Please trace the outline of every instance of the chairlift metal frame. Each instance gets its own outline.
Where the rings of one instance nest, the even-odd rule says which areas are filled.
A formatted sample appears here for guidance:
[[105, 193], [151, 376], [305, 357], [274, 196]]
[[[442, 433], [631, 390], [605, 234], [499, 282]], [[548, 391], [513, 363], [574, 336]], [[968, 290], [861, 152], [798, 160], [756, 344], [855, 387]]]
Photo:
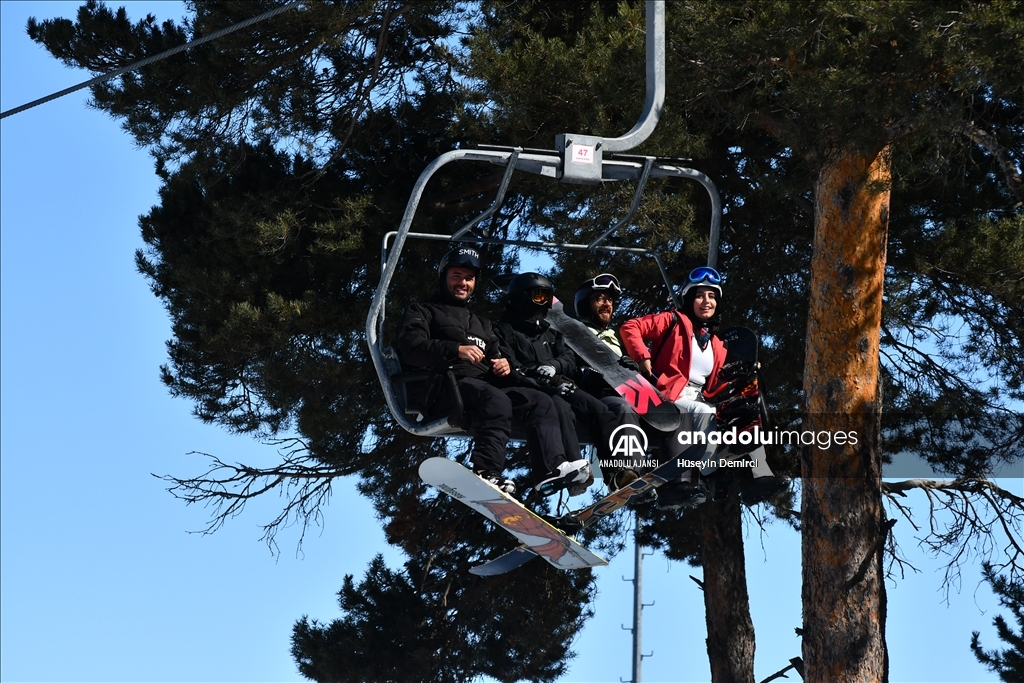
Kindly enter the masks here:
[[[380, 345], [384, 335], [386, 295], [407, 239], [506, 245], [538, 250], [566, 250], [641, 254], [654, 260], [675, 303], [679, 304], [663, 263], [657, 253], [645, 248], [607, 245], [604, 241], [635, 217], [648, 180], [652, 178], [683, 178], [697, 181], [707, 190], [711, 203], [711, 217], [708, 265], [716, 265], [722, 209], [720, 197], [714, 183], [702, 172], [682, 165], [678, 159], [622, 154], [642, 143], [654, 130], [660, 117], [665, 94], [665, 0], [646, 0], [646, 51], [647, 83], [644, 109], [638, 122], [629, 132], [619, 138], [605, 138], [567, 133], [556, 136], [555, 150], [491, 146], [454, 150], [443, 154], [428, 165], [417, 179], [398, 229], [386, 234], [382, 241], [382, 266], [381, 277], [372, 301], [365, 328], [368, 348], [389, 408], [395, 420], [408, 432], [423, 436], [463, 434], [445, 418], [430, 421], [416, 420], [406, 413], [392, 379], [403, 371], [393, 349]], [[517, 170], [575, 184], [595, 184], [628, 180], [638, 182], [629, 212], [589, 244], [493, 238], [475, 233], [473, 229], [500, 209], [513, 174]], [[483, 162], [505, 167], [505, 171], [494, 201], [486, 210], [451, 235], [410, 232], [425, 186], [441, 168], [451, 162]]]

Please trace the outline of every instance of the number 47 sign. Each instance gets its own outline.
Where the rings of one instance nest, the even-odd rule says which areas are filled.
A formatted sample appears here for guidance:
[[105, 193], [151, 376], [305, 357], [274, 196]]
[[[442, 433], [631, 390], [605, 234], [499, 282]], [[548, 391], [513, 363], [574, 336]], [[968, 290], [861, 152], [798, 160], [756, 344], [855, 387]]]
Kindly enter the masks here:
[[571, 148], [571, 159], [573, 163], [584, 164], [593, 164], [595, 156], [595, 146], [572, 143]]

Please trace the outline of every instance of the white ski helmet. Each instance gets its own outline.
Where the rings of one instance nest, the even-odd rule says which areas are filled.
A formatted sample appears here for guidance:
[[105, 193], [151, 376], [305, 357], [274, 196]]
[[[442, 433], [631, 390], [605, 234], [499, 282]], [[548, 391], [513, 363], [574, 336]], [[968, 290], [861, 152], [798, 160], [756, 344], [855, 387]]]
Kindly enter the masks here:
[[721, 284], [722, 278], [717, 270], [709, 266], [701, 266], [691, 271], [688, 277], [688, 280], [681, 291], [680, 296], [685, 296], [688, 291], [696, 287], [709, 287], [717, 292], [718, 297], [723, 295]]

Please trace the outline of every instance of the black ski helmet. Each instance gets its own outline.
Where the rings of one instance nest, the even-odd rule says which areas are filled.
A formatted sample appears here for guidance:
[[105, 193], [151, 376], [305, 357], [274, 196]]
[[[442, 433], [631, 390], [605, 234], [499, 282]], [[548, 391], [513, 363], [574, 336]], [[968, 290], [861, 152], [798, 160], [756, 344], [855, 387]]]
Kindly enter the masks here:
[[553, 286], [550, 280], [544, 276], [534, 272], [517, 274], [509, 283], [507, 301], [511, 309], [527, 317], [539, 314], [543, 318], [553, 302]]
[[469, 247], [458, 247], [451, 250], [443, 256], [438, 265], [438, 275], [443, 280], [449, 267], [456, 266], [468, 268], [473, 270], [479, 275], [482, 265], [479, 253], [475, 248]]
[[618, 302], [622, 291], [621, 287], [616, 277], [609, 273], [602, 273], [583, 282], [577, 290], [574, 299], [574, 309], [577, 317], [590, 317], [591, 311], [585, 305], [591, 295], [596, 292], [605, 292], [611, 297], [613, 301]]

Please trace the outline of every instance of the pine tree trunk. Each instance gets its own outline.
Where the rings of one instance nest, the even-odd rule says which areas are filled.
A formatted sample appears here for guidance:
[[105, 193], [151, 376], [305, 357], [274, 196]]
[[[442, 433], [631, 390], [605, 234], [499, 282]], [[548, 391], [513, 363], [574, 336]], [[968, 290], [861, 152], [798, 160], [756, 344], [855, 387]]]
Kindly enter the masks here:
[[879, 345], [891, 178], [888, 147], [869, 153], [846, 151], [824, 166], [820, 173], [815, 198], [815, 234], [811, 271], [804, 388], [807, 406], [805, 429], [818, 434], [856, 431], [856, 443], [832, 441], [827, 449], [805, 445], [802, 464], [803, 655], [806, 681], [833, 683], [887, 681], [888, 665], [885, 637], [885, 589], [881, 558], [886, 529], [881, 496]]
[[701, 545], [701, 562], [704, 569], [704, 595], [707, 632], [707, 648], [711, 669], [712, 683], [753, 683], [753, 666], [755, 643], [747, 588], [740, 505], [734, 490], [727, 500], [703, 505], [701, 509], [702, 532]]

